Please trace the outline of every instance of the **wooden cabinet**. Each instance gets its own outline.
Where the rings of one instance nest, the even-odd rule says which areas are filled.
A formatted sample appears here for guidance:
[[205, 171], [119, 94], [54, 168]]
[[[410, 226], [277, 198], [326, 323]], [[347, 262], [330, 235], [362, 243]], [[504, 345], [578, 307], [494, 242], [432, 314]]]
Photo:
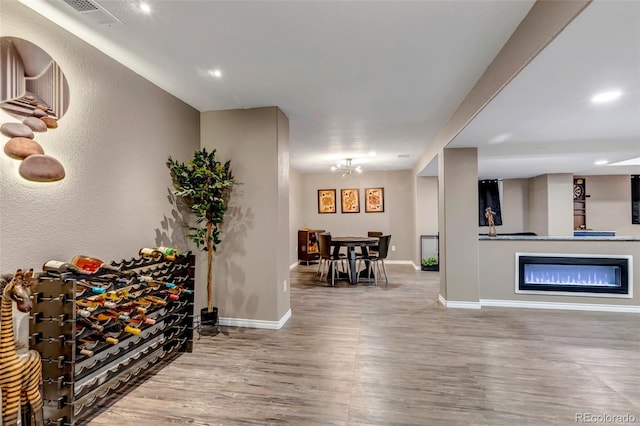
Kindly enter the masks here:
[[298, 230], [298, 258], [299, 262], [304, 262], [308, 265], [310, 261], [315, 261], [319, 259], [318, 234], [324, 232], [324, 230]]

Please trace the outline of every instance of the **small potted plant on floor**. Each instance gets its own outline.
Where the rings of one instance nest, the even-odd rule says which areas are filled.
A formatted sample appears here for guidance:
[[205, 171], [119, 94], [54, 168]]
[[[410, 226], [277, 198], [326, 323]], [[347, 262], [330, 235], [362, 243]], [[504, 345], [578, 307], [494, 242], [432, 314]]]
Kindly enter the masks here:
[[174, 189], [174, 194], [181, 197], [196, 217], [196, 226], [190, 227], [190, 233], [186, 236], [200, 248], [207, 253], [208, 264], [207, 277], [207, 308], [201, 309], [201, 324], [215, 326], [218, 320], [217, 307], [213, 306], [214, 283], [213, 276], [213, 254], [216, 250], [217, 245], [221, 243], [220, 237], [225, 213], [228, 207], [228, 202], [232, 186], [236, 184], [230, 166], [230, 160], [223, 164], [216, 159], [216, 150], [209, 152], [204, 148], [199, 151], [195, 151], [193, 159], [186, 164], [175, 161], [170, 156], [166, 164], [170, 170]]
[[422, 258], [421, 261], [421, 269], [424, 271], [439, 271], [439, 266], [438, 259], [435, 257], [430, 257], [428, 258]]

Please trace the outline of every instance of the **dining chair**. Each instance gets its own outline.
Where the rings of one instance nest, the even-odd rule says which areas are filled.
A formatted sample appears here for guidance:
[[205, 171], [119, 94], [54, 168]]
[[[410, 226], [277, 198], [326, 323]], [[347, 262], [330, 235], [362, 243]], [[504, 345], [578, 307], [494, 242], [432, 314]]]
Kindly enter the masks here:
[[317, 274], [319, 277], [321, 274], [322, 268], [325, 259], [322, 256], [322, 252], [320, 240], [320, 235], [327, 235], [331, 236], [330, 232], [322, 232], [324, 233], [320, 233], [317, 235], [318, 243], [318, 251], [320, 256], [319, 258]]
[[327, 274], [330, 270], [332, 275], [331, 280], [331, 285], [335, 286], [335, 280], [338, 270], [336, 264], [342, 263], [344, 269], [344, 261], [347, 257], [343, 254], [339, 254], [338, 257], [334, 257], [331, 252], [331, 235], [327, 233], [318, 234], [318, 240], [320, 256], [320, 276], [319, 280], [322, 281], [324, 274], [325, 266], [327, 270]]
[[[317, 274], [319, 276], [321, 273], [322, 268], [324, 261], [325, 260], [321, 257], [319, 258]], [[323, 234], [326, 235], [331, 236], [331, 232], [323, 232], [317, 235]], [[347, 254], [340, 253], [339, 257], [343, 258], [342, 257], [346, 258]], [[337, 247], [333, 250], [338, 250], [338, 252], [341, 248]], [[319, 247], [319, 240], [318, 242], [318, 246]], [[320, 253], [320, 248], [319, 248], [318, 249]], [[333, 255], [335, 258], [335, 253]], [[331, 250], [331, 248], [328, 249]]]
[[[383, 232], [375, 231], [368, 231], [367, 237], [380, 238], [383, 234]], [[372, 254], [376, 254], [379, 250], [379, 245], [369, 246], [369, 250]]]
[[391, 235], [380, 236], [378, 251], [370, 254], [371, 255], [359, 258], [358, 269], [360, 269], [361, 261], [369, 262], [367, 270], [369, 279], [370, 279], [371, 269], [377, 267], [377, 271], [374, 269], [374, 281], [377, 286], [377, 279], [380, 274], [384, 272], [385, 282], [388, 286], [388, 279], [384, 262], [387, 257], [388, 253]]

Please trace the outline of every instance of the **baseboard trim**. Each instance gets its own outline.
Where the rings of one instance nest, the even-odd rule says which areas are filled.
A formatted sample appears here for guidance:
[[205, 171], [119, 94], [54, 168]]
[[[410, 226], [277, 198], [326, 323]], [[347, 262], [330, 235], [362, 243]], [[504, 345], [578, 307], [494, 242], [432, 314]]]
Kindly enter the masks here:
[[506, 300], [480, 299], [480, 305], [490, 307], [502, 307], [519, 308], [542, 309], [567, 310], [592, 311], [612, 312], [633, 313], [640, 313], [640, 306], [634, 305], [615, 305], [595, 304], [573, 303], [551, 302], [528, 301]]
[[440, 294], [439, 293], [438, 299], [439, 303], [446, 307], [447, 303], [446, 299]]
[[222, 317], [219, 318], [219, 324], [222, 326], [228, 326], [250, 328], [270, 329], [274, 330], [278, 330], [282, 328], [286, 322], [290, 319], [292, 314], [291, 309], [289, 309], [282, 318], [278, 321], [269, 321], [261, 320], [245, 319]]
[[413, 261], [409, 260], [387, 260], [385, 259], [384, 263], [387, 264], [400, 264], [409, 265], [413, 266], [414, 269], [419, 270], [420, 268], [416, 266], [416, 265]]
[[297, 261], [293, 263], [289, 266], [290, 271], [291, 270], [294, 269], [297, 265], [298, 267], [299, 262]]
[[448, 308], [461, 309], [481, 309], [481, 305], [480, 302], [460, 301], [451, 301], [447, 300], [441, 295], [439, 295], [439, 302]]

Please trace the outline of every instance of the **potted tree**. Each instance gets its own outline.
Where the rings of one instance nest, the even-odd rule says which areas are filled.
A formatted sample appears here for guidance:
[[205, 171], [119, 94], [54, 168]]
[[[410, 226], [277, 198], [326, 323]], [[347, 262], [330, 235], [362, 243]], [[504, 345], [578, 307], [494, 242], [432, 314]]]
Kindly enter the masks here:
[[194, 152], [193, 159], [187, 164], [176, 161], [169, 157], [166, 164], [170, 171], [175, 195], [181, 198], [197, 218], [195, 226], [190, 226], [187, 237], [199, 248], [207, 252], [207, 307], [201, 310], [201, 325], [216, 325], [218, 319], [217, 310], [214, 306], [213, 295], [214, 291], [213, 268], [214, 261], [213, 254], [221, 241], [220, 236], [232, 186], [236, 184], [228, 161], [223, 164], [216, 159], [216, 150], [209, 152], [204, 148]]

